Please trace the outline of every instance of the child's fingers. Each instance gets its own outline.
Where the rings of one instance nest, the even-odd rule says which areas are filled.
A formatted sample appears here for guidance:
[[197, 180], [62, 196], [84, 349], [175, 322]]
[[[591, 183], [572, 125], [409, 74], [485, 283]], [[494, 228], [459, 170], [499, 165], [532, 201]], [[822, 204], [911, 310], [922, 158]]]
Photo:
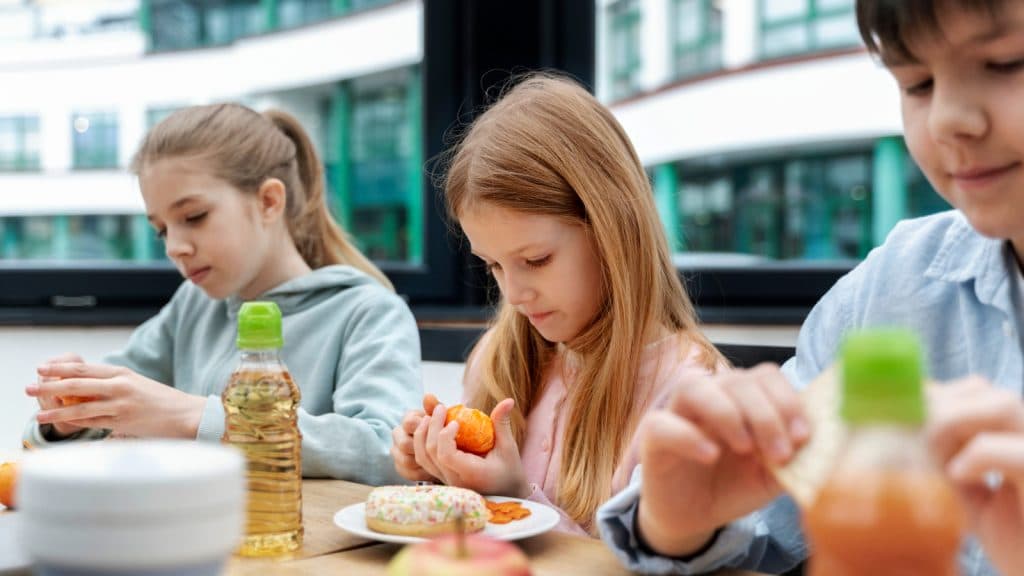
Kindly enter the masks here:
[[42, 377], [51, 378], [86, 378], [90, 379], [97, 378], [112, 378], [123, 373], [125, 369], [118, 366], [99, 364], [88, 364], [80, 362], [57, 362], [42, 365], [37, 368], [37, 374]]
[[952, 390], [949, 394], [938, 392], [931, 396], [931, 420], [928, 427], [928, 437], [931, 448], [939, 462], [945, 462], [957, 454], [968, 441], [980, 433], [989, 432], [1009, 432], [1024, 433], [1024, 408], [1017, 394], [1007, 391], [990, 387], [976, 388], [971, 396], [961, 395]]
[[439, 478], [441, 477], [439, 471], [432, 461], [432, 458], [426, 447], [426, 439], [430, 418], [423, 418], [413, 436], [415, 462], [422, 468], [432, 475]]
[[483, 458], [458, 450], [455, 440], [459, 426], [458, 421], [453, 421], [442, 429], [439, 434], [436, 455], [439, 466], [447, 470], [453, 471], [457, 477], [475, 476], [474, 472], [483, 462]]
[[108, 401], [92, 401], [38, 412], [36, 416], [37, 420], [40, 424], [55, 423], [69, 423], [78, 426], [88, 426], [85, 424], [79, 422], [97, 418], [116, 416], [117, 412], [115, 403]]
[[796, 445], [801, 445], [810, 437], [810, 428], [799, 393], [789, 382], [782, 373], [778, 366], [773, 364], [762, 364], [754, 368], [753, 374], [758, 376], [762, 389], [777, 408], [791, 440]]
[[438, 404], [439, 409], [435, 409], [433, 413], [430, 417], [424, 419], [428, 422], [425, 440], [425, 448], [432, 458], [436, 458], [437, 447], [438, 443], [438, 437], [445, 425], [446, 411], [446, 407], [442, 404]]
[[435, 395], [429, 393], [424, 395], [423, 402], [423, 410], [426, 415], [432, 415], [435, 407], [440, 403], [438, 399]]
[[979, 484], [986, 483], [993, 473], [998, 473], [1005, 480], [1024, 487], [1024, 435], [1013, 433], [984, 433], [976, 436], [948, 463], [947, 469], [951, 477], [957, 482]]
[[402, 454], [413, 455], [415, 454], [415, 449], [413, 441], [413, 436], [401, 427], [397, 427], [392, 430], [392, 450]]
[[55, 380], [48, 380], [28, 385], [25, 390], [27, 395], [34, 397], [79, 396], [93, 397], [100, 396], [105, 396], [111, 392], [111, 386], [107, 380], [91, 378], [66, 378]]
[[673, 456], [686, 460], [710, 465], [716, 461], [721, 452], [715, 442], [690, 422], [670, 412], [663, 410], [657, 410], [648, 413], [644, 418], [639, 431], [642, 450], [646, 467], [648, 462], [657, 461], [661, 462], [665, 456]]
[[735, 376], [731, 375], [720, 376], [688, 382], [680, 388], [669, 404], [670, 410], [725, 441], [733, 451], [742, 454], [749, 452], [753, 447], [753, 442], [746, 428], [742, 413], [729, 395], [723, 390]]
[[405, 414], [401, 423], [401, 429], [411, 436], [416, 430], [423, 419], [424, 419], [425, 413], [420, 410], [411, 410]]
[[786, 424], [784, 423], [778, 408], [763, 389], [758, 380], [745, 379], [737, 382], [726, 390], [743, 414], [744, 420], [749, 427], [760, 452], [773, 462], [783, 463], [792, 455], [792, 446]]

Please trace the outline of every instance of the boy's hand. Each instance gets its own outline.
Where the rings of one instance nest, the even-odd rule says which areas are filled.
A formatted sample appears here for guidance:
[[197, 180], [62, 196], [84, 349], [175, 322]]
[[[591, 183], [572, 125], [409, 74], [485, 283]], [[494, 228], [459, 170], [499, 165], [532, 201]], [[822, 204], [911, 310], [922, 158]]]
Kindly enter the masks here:
[[445, 426], [446, 406], [438, 404], [430, 417], [424, 418], [414, 434], [414, 446], [417, 463], [426, 471], [448, 485], [472, 489], [483, 495], [497, 495], [526, 498], [531, 491], [524, 472], [517, 445], [511, 429], [510, 414], [514, 406], [514, 399], [505, 399], [496, 406], [490, 415], [495, 427], [495, 444], [493, 449], [483, 457], [458, 450], [455, 440], [459, 424], [454, 420]]
[[639, 529], [645, 541], [657, 552], [671, 556], [687, 555], [704, 545], [716, 529], [763, 506], [779, 494], [779, 487], [764, 464], [784, 464], [808, 438], [809, 432], [798, 395], [775, 365], [761, 365], [754, 369], [728, 371], [709, 377], [680, 382], [666, 409], [649, 413], [642, 421], [641, 442], [642, 483], [638, 517]]
[[929, 427], [929, 439], [933, 454], [945, 468], [950, 478], [958, 486], [974, 531], [992, 562], [1002, 574], [1024, 574], [1024, 477], [1024, 406], [1018, 393], [996, 389], [983, 379], [973, 378], [936, 387], [929, 392], [931, 419]]
[[43, 365], [37, 369], [40, 379], [39, 383], [25, 388], [28, 394], [35, 397], [76, 396], [91, 397], [90, 401], [40, 411], [36, 418], [41, 424], [70, 425], [81, 427], [111, 429], [115, 434], [142, 437], [170, 437], [195, 438], [200, 420], [206, 403], [206, 398], [185, 393], [172, 387], [144, 377], [124, 367], [76, 362], [62, 362]]

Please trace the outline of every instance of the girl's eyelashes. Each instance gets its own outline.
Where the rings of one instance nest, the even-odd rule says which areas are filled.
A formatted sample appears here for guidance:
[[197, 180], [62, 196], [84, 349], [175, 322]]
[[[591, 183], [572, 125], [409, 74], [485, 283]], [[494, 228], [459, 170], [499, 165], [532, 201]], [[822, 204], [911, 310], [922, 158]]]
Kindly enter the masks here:
[[550, 261], [551, 257], [552, 256], [548, 255], [543, 257], [535, 259], [530, 259], [526, 260], [526, 263], [529, 267], [536, 268], [542, 267]]
[[204, 211], [196, 214], [187, 216], [184, 220], [189, 224], [196, 224], [202, 221], [206, 217], [208, 213]]

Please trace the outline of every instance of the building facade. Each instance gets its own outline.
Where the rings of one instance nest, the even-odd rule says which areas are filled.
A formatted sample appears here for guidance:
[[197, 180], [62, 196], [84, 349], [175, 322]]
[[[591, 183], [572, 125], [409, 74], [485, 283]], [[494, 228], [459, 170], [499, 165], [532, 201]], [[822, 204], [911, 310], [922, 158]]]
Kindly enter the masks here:
[[330, 203], [337, 217], [373, 259], [416, 263], [422, 258], [422, 159], [421, 114], [422, 6], [419, 0], [41, 0], [0, 0], [0, 84], [6, 88], [0, 102], [0, 186], [8, 192], [0, 206], [0, 258], [14, 260], [124, 260], [143, 262], [163, 260], [163, 248], [147, 222], [135, 179], [126, 172], [133, 153], [147, 130], [171, 112], [185, 106], [235, 100], [260, 110], [275, 106], [296, 115], [312, 135], [325, 163]]
[[897, 86], [885, 70], [864, 51], [856, 27], [854, 0], [599, 0], [598, 94], [623, 123], [651, 176], [666, 232], [683, 263], [694, 253], [732, 253], [750, 255], [738, 262], [785, 259], [859, 259], [881, 242], [897, 220], [947, 209], [911, 161], [901, 137]]

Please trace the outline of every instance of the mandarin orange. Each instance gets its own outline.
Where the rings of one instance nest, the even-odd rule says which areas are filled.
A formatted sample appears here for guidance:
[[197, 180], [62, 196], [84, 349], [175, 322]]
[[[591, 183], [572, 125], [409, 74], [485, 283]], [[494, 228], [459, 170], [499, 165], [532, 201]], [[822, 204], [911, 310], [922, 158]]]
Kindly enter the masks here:
[[15, 488], [18, 471], [17, 464], [13, 462], [6, 462], [0, 465], [0, 503], [9, 508], [14, 508], [14, 498]]
[[494, 426], [491, 417], [477, 409], [469, 408], [460, 404], [450, 407], [446, 412], [445, 426], [453, 420], [459, 422], [459, 429], [456, 436], [456, 445], [460, 450], [482, 456], [486, 455], [494, 446], [495, 439]]
[[59, 396], [57, 397], [63, 406], [70, 406], [92, 401], [96, 400], [99, 398], [94, 396]]

